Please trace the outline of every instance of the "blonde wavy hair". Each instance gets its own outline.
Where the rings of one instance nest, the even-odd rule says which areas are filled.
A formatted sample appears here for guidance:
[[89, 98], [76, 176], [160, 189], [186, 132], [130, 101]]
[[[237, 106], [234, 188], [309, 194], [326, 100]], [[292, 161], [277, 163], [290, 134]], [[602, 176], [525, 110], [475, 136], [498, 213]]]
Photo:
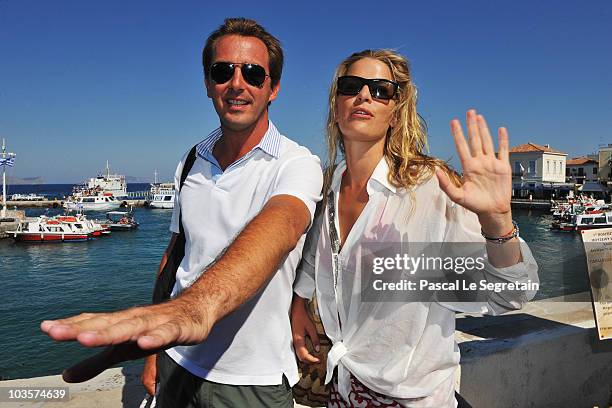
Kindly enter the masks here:
[[337, 79], [346, 74], [352, 64], [364, 58], [371, 58], [382, 62], [390, 68], [394, 81], [398, 83], [399, 87], [394, 99], [396, 103], [393, 112], [395, 126], [388, 129], [383, 153], [389, 168], [389, 182], [396, 187], [408, 189], [421, 183], [433, 176], [436, 168], [440, 167], [448, 174], [452, 182], [459, 186], [461, 181], [457, 173], [452, 170], [445, 161], [426, 155], [423, 151], [428, 150], [426, 126], [423, 120], [418, 114], [416, 109], [417, 99], [417, 91], [412, 79], [408, 60], [393, 50], [387, 49], [372, 50], [368, 49], [351, 55], [342, 62], [336, 70], [329, 92], [329, 110], [327, 120], [327, 140], [328, 154], [324, 185], [325, 198], [330, 187], [339, 149], [344, 154], [344, 147], [341, 133], [336, 120]]

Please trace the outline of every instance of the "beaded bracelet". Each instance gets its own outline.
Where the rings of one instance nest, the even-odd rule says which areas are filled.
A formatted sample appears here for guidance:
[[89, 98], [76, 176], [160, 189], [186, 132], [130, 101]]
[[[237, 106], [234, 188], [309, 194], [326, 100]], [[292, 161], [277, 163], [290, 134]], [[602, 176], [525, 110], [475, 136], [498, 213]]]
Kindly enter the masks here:
[[519, 236], [519, 228], [516, 222], [514, 220], [512, 221], [513, 227], [512, 229], [509, 233], [499, 237], [490, 237], [486, 235], [485, 234], [481, 228], [481, 234], [487, 241], [499, 244], [502, 244], [514, 238]]

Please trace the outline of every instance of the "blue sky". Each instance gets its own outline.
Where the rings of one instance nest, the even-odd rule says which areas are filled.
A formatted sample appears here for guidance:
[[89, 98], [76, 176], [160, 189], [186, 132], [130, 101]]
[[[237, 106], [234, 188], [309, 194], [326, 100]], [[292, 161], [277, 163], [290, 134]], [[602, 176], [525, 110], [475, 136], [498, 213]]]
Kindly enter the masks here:
[[571, 157], [592, 152], [602, 143], [611, 143], [612, 93], [612, 1], [528, 1], [498, 2], [487, 1], [371, 2], [256, 2], [68, 1], [0, 0], [0, 137], [6, 137], [10, 150], [19, 155], [9, 174], [16, 177], [42, 176], [47, 183], [79, 182], [102, 171], [108, 158], [112, 169], [130, 176], [152, 179], [155, 168], [163, 179], [170, 179], [181, 155], [219, 123], [203, 88], [200, 55], [206, 37], [227, 17], [242, 16], [256, 19], [283, 42], [286, 57], [280, 97], [271, 107], [271, 118], [283, 133], [308, 147], [315, 153], [324, 157], [323, 131], [329, 82], [336, 65], [350, 53], [367, 48], [394, 48], [410, 58], [419, 95], [419, 111], [429, 124], [430, 153], [447, 160], [456, 156], [448, 127], [449, 120], [474, 107], [483, 112], [491, 125], [509, 127], [511, 146], [531, 141], [560, 149]]

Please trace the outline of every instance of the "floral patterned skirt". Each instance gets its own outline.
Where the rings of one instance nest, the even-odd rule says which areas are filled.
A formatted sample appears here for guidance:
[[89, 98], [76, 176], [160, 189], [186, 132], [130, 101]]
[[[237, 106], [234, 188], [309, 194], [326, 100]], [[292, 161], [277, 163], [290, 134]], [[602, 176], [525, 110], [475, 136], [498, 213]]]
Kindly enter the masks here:
[[390, 407], [399, 408], [403, 407], [400, 403], [382, 394], [373, 391], [368, 388], [351, 375], [351, 390], [349, 396], [349, 401], [345, 401], [339, 393], [338, 390], [337, 376], [334, 376], [327, 406], [329, 408], [367, 408], [371, 407], [384, 408]]
[[[456, 398], [457, 394], [454, 391], [454, 381], [450, 381], [440, 387], [430, 396], [418, 398], [399, 399], [387, 396], [371, 390], [352, 375], [351, 376], [351, 387], [347, 402], [343, 399], [338, 390], [337, 376], [334, 374], [331, 384], [329, 399], [327, 405], [328, 408], [391, 408], [454, 408], [458, 407]], [[465, 407], [471, 407], [468, 403]]]

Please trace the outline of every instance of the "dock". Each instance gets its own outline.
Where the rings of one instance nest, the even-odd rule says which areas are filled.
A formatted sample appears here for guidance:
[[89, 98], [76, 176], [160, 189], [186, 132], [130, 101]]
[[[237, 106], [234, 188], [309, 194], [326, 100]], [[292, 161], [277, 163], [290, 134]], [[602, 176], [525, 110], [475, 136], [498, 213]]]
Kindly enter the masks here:
[[7, 210], [5, 218], [0, 218], [0, 238], [6, 238], [7, 236], [6, 232], [15, 230], [18, 226], [20, 222], [26, 219], [25, 215], [25, 211], [15, 210]]
[[[7, 208], [62, 208], [65, 200], [59, 199], [53, 199], [51, 200], [27, 201], [7, 201]], [[123, 207], [127, 207], [131, 206], [136, 207], [144, 207], [147, 201], [147, 198], [129, 198], [125, 199], [121, 199], [122, 205]]]
[[550, 200], [533, 199], [533, 200], [528, 199], [524, 199], [512, 198], [511, 203], [511, 208], [529, 209], [533, 209], [545, 211], [549, 211], [552, 205]]

